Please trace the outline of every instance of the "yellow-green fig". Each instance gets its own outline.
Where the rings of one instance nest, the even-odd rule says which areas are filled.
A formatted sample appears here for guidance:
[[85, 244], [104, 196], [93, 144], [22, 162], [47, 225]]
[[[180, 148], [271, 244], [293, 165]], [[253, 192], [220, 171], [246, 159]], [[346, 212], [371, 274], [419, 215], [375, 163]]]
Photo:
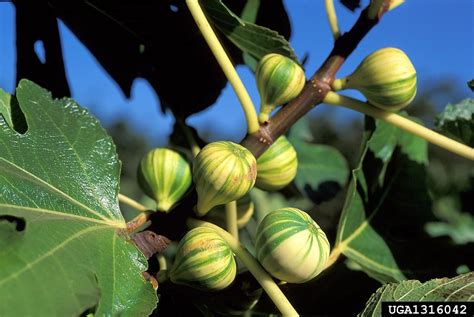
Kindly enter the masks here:
[[138, 182], [144, 193], [155, 200], [157, 204], [157, 210], [161, 211], [168, 212], [173, 205], [187, 192], [192, 182], [191, 167], [185, 158], [179, 153], [173, 150], [165, 148], [155, 148], [147, 153], [141, 160], [138, 170]]
[[268, 191], [276, 191], [288, 185], [296, 176], [298, 163], [297, 160], [297, 154], [294, 148], [285, 136], [280, 136], [257, 160], [257, 177], [255, 187]]
[[282, 105], [290, 101], [298, 95], [304, 87], [305, 81], [305, 75], [303, 69], [295, 62], [289, 58], [279, 54], [272, 53], [264, 56], [260, 61], [256, 70], [256, 75], [257, 85], [261, 100], [259, 119], [261, 123], [268, 121], [270, 114], [276, 106]]
[[233, 253], [228, 245], [213, 229], [205, 227], [198, 227], [189, 231], [180, 241], [173, 266], [170, 272], [170, 278], [173, 283], [187, 285], [201, 290], [216, 291], [223, 289], [230, 285], [235, 279], [237, 268]]
[[198, 196], [198, 200], [196, 208], [198, 216], [204, 216], [215, 206], [237, 200], [244, 196], [254, 186], [256, 177], [256, 160], [252, 153], [242, 146], [229, 141], [218, 141], [206, 145], [198, 154], [194, 159], [193, 168], [193, 178]]
[[325, 234], [316, 222], [306, 213], [296, 208], [283, 208], [271, 212], [267, 214], [257, 227], [256, 246], [256, 251], [258, 260], [267, 271], [273, 276], [283, 281], [291, 283], [303, 283], [310, 280], [318, 275], [324, 268], [329, 256], [330, 246]]
[[383, 48], [372, 53], [365, 58], [354, 72], [347, 77], [340, 79], [336, 79], [333, 84], [334, 90], [347, 89], [357, 89], [363, 94], [371, 104], [385, 110], [393, 111], [397, 111], [409, 105], [415, 97], [417, 89], [417, 81], [416, 70], [408, 57], [402, 50], [395, 48]]

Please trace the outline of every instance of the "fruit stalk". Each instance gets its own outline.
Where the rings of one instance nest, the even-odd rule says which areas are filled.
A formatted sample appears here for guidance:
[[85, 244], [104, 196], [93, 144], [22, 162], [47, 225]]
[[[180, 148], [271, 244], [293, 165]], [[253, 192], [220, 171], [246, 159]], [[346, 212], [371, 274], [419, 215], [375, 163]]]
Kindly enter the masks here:
[[225, 51], [214, 32], [207, 19], [198, 1], [199, 0], [186, 0], [187, 5], [199, 29], [202, 34], [220, 66], [233, 88], [240, 102], [246, 117], [248, 134], [252, 134], [258, 131], [259, 127], [256, 111], [251, 99], [247, 91]]
[[123, 194], [119, 193], [118, 196], [118, 198], [119, 202], [120, 202], [127, 205], [132, 208], [140, 212], [144, 212], [148, 210], [148, 208], [131, 198]]
[[237, 220], [237, 201], [235, 200], [231, 202], [230, 202], [225, 205], [226, 219], [226, 223], [227, 231], [237, 240], [239, 240], [239, 236]]
[[207, 222], [189, 218], [187, 222], [189, 227], [197, 227], [201, 226], [205, 227], [212, 228], [224, 239], [235, 254], [249, 270], [265, 291], [271, 300], [272, 300], [283, 316], [298, 316], [297, 312], [280, 289], [269, 275], [249, 252], [235, 239], [227, 232], [219, 227]]
[[397, 127], [422, 138], [431, 143], [468, 159], [474, 160], [474, 149], [431, 130], [419, 124], [397, 114], [377, 108], [367, 103], [349, 97], [343, 96], [333, 92], [328, 92], [323, 102], [327, 104], [347, 107], [375, 118], [380, 119]]

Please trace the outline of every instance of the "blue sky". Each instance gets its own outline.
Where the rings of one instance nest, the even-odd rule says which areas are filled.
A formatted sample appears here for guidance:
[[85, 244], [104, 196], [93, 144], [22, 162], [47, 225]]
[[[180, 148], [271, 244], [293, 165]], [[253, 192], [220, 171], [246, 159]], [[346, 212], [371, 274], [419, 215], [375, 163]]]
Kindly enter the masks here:
[[[373, 29], [341, 69], [339, 76], [348, 75], [366, 55], [382, 47], [397, 47], [405, 51], [417, 69], [419, 86], [421, 92], [432, 83], [447, 78], [460, 88], [465, 97], [472, 96], [465, 83], [474, 77], [474, 0], [407, 0], [405, 4], [384, 16], [380, 25]], [[120, 118], [126, 119], [134, 130], [147, 136], [153, 145], [164, 145], [171, 131], [173, 120], [171, 116], [163, 114], [159, 111], [159, 101], [149, 84], [144, 79], [136, 79], [133, 85], [131, 99], [126, 99], [120, 89], [89, 52], [75, 37], [62, 22], [59, 22], [66, 71], [73, 98], [82, 105], [88, 108], [106, 125]], [[285, 4], [292, 24], [293, 35], [290, 41], [300, 58], [306, 53], [310, 54], [306, 66], [309, 77], [326, 57], [332, 46], [332, 38], [327, 21], [323, 1], [307, 0], [286, 0]], [[204, 111], [189, 118], [187, 122], [196, 127], [200, 133], [212, 133], [212, 140], [220, 138], [238, 141], [245, 135], [245, 120], [237, 100], [231, 88], [227, 86], [216, 104]], [[0, 1], [0, 88], [13, 93], [15, 82], [15, 33], [14, 6], [10, 3]], [[342, 122], [361, 116], [346, 109], [335, 109], [323, 105], [312, 111], [311, 115], [326, 115]], [[244, 65], [237, 68], [255, 104], [258, 105], [259, 99], [252, 73]], [[348, 30], [358, 16], [345, 9], [336, 0], [336, 9], [342, 31]], [[227, 120], [217, 120], [224, 115]], [[438, 108], [445, 106], [439, 102]], [[352, 96], [361, 96], [354, 92]]]

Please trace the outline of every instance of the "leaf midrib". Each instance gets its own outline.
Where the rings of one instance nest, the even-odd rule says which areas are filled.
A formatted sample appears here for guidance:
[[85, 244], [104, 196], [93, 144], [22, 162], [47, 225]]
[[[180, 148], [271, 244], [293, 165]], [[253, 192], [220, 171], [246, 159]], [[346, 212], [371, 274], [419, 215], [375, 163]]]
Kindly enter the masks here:
[[[41, 187], [48, 189], [52, 192], [55, 193], [64, 198], [68, 201], [81, 208], [85, 211], [102, 219], [106, 222], [116, 222], [94, 210], [75, 199], [56, 187], [35, 175], [15, 164], [9, 161], [4, 158], [0, 157], [0, 162], [3, 161], [9, 166], [23, 174], [28, 177], [25, 179], [30, 179], [33, 183]], [[0, 171], [1, 169], [1, 163], [0, 165]]]

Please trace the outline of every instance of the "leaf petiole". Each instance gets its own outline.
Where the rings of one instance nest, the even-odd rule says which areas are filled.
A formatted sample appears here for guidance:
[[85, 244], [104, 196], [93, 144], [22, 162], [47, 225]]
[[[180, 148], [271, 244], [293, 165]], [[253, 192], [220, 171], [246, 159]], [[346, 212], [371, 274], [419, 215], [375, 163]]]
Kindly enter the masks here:
[[233, 88], [240, 102], [246, 118], [248, 134], [256, 133], [259, 129], [256, 111], [252, 101], [247, 91], [225, 51], [214, 32], [207, 19], [200, 5], [198, 0], [186, 0], [187, 5], [199, 29], [202, 34], [220, 66]]
[[326, 11], [328, 18], [329, 23], [334, 40], [337, 40], [340, 36], [340, 30], [338, 24], [337, 17], [335, 9], [333, 0], [325, 0], [325, 5]]
[[340, 95], [334, 92], [329, 91], [322, 102], [331, 105], [343, 106], [352, 109], [370, 116], [384, 121], [408, 132], [444, 149], [468, 159], [474, 160], [474, 148], [472, 148], [431, 130], [417, 123], [392, 112], [386, 111], [369, 104], [350, 97]]

